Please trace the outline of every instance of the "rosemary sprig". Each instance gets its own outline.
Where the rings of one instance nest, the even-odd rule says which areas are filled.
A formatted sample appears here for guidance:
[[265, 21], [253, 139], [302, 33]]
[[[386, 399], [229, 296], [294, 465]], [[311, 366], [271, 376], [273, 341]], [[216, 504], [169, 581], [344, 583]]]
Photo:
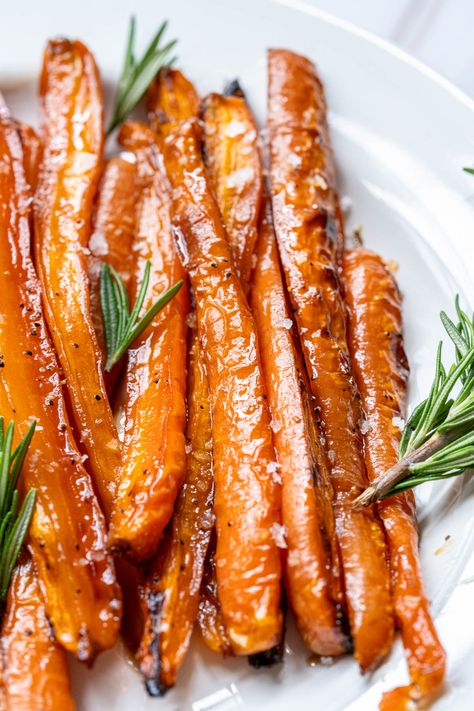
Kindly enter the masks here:
[[138, 317], [142, 309], [149, 283], [150, 275], [150, 263], [147, 259], [144, 272], [143, 280], [140, 286], [135, 304], [131, 313], [127, 293], [122, 280], [116, 270], [111, 266], [105, 263], [102, 264], [100, 286], [101, 306], [107, 353], [105, 371], [108, 372], [121, 358], [135, 340], [140, 336], [160, 310], [164, 308], [178, 292], [183, 284], [182, 279], [167, 290], [146, 312], [138, 321]]
[[460, 306], [459, 297], [456, 297], [455, 306], [458, 320], [456, 324], [442, 311], [440, 315], [443, 326], [455, 349], [455, 361], [447, 371], [442, 362], [442, 341], [438, 346], [434, 378], [428, 397], [415, 408], [404, 429], [400, 444], [400, 460], [396, 465], [376, 479], [354, 502], [354, 506], [364, 506], [377, 500], [388, 497], [428, 481], [449, 478], [461, 474], [474, 465], [474, 316], [470, 319]]
[[160, 44], [167, 27], [167, 21], [163, 22], [154, 36], [143, 56], [138, 62], [135, 57], [135, 45], [136, 25], [135, 18], [131, 17], [129, 31], [123, 67], [116, 94], [113, 115], [107, 131], [108, 135], [121, 123], [136, 106], [141, 99], [162, 66], [170, 66], [177, 58], [170, 56], [171, 51], [178, 41], [175, 39], [162, 46]]
[[474, 168], [468, 167], [464, 167], [463, 170], [468, 173], [474, 175]]
[[31, 520], [36, 497], [36, 490], [30, 489], [25, 496], [20, 510], [18, 510], [19, 504], [19, 495], [17, 485], [26, 454], [35, 430], [36, 421], [32, 422], [25, 436], [12, 453], [14, 430], [14, 423], [10, 422], [6, 430], [4, 426], [4, 419], [0, 416], [0, 607], [4, 606], [13, 570], [15, 566]]

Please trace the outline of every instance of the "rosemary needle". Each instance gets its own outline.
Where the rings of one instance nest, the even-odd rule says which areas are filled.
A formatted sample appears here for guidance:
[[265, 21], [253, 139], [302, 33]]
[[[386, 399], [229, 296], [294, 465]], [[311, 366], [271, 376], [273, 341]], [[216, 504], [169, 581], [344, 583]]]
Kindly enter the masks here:
[[442, 362], [442, 341], [438, 346], [434, 378], [428, 397], [415, 408], [404, 429], [400, 444], [400, 459], [396, 465], [376, 479], [354, 502], [354, 506], [364, 506], [377, 500], [391, 496], [429, 481], [449, 478], [461, 474], [474, 465], [474, 316], [470, 319], [461, 307], [457, 296], [455, 303], [457, 322], [456, 324], [442, 311], [440, 317], [445, 330], [455, 349], [455, 360], [447, 371]]
[[107, 353], [105, 371], [109, 372], [115, 364], [119, 361], [130, 346], [143, 332], [162, 308], [167, 305], [178, 292], [183, 284], [182, 279], [167, 290], [146, 312], [140, 320], [138, 317], [142, 309], [149, 283], [150, 275], [150, 263], [147, 259], [142, 280], [134, 307], [131, 313], [127, 294], [124, 284], [116, 270], [111, 266], [105, 263], [102, 264], [100, 286], [101, 305]]
[[0, 608], [4, 607], [12, 573], [14, 569], [30, 523], [36, 498], [36, 490], [32, 489], [28, 491], [19, 510], [19, 494], [16, 488], [28, 448], [34, 435], [36, 421], [32, 422], [25, 436], [12, 453], [14, 430], [14, 425], [11, 421], [5, 431], [4, 418], [0, 416]]
[[108, 135], [122, 122], [136, 106], [141, 99], [162, 66], [169, 66], [177, 59], [169, 55], [178, 40], [173, 40], [164, 45], [160, 44], [167, 27], [167, 21], [163, 22], [152, 39], [142, 58], [138, 62], [135, 56], [135, 43], [136, 25], [135, 18], [131, 17], [129, 31], [123, 67], [117, 90], [112, 118], [107, 131]]

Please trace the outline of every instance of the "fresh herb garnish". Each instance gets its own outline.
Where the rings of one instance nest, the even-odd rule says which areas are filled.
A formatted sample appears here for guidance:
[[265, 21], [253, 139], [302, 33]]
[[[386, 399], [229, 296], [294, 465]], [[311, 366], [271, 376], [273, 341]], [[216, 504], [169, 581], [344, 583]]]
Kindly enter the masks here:
[[163, 22], [151, 42], [141, 59], [137, 61], [135, 57], [135, 35], [136, 25], [135, 18], [131, 17], [129, 31], [123, 68], [116, 95], [113, 116], [108, 128], [107, 134], [111, 133], [128, 115], [133, 110], [144, 95], [153, 80], [162, 66], [169, 66], [175, 61], [177, 57], [170, 57], [170, 53], [178, 40], [173, 40], [160, 47], [160, 43], [167, 27], [167, 21]]
[[141, 319], [137, 320], [143, 305], [148, 287], [150, 276], [150, 260], [146, 261], [143, 280], [140, 286], [134, 307], [131, 313], [129, 303], [128, 295], [122, 280], [116, 270], [110, 265], [103, 263], [101, 270], [100, 290], [102, 314], [107, 352], [105, 371], [108, 372], [119, 361], [130, 346], [142, 333], [163, 307], [178, 293], [183, 283], [182, 279], [167, 290], [146, 312]]
[[406, 424], [400, 444], [400, 460], [396, 465], [376, 479], [353, 503], [357, 506], [364, 506], [377, 500], [391, 496], [429, 481], [449, 478], [461, 474], [474, 465], [474, 316], [470, 319], [461, 308], [457, 296], [455, 304], [458, 321], [456, 324], [442, 311], [440, 317], [447, 334], [455, 347], [455, 361], [447, 371], [442, 362], [442, 341], [438, 346], [434, 379], [428, 397], [416, 407]]
[[12, 574], [20, 552], [32, 517], [36, 496], [36, 490], [30, 489], [24, 498], [20, 511], [18, 511], [19, 503], [19, 494], [16, 487], [28, 448], [31, 442], [35, 429], [36, 421], [32, 422], [25, 436], [12, 453], [14, 430], [14, 423], [10, 422], [5, 432], [3, 417], [0, 417], [0, 607], [4, 606]]
[[463, 170], [468, 173], [472, 175], [474, 175], [474, 168], [468, 167], [464, 167]]

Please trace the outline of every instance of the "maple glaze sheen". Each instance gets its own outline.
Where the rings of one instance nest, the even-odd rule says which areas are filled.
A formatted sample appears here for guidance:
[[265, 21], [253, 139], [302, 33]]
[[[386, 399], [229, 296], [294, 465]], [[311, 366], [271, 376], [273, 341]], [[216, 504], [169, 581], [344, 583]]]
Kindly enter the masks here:
[[53, 632], [47, 618], [37, 578], [31, 560], [24, 555], [13, 574], [1, 634], [1, 649], [3, 670], [2, 678], [6, 708], [18, 711], [30, 711], [36, 709], [43, 711], [72, 711], [74, 707], [71, 693], [66, 653], [55, 640]]
[[231, 247], [233, 259], [245, 290], [247, 289], [252, 266], [252, 257], [257, 238], [258, 221], [262, 197], [263, 181], [262, 164], [258, 142], [258, 130], [253, 116], [245, 100], [236, 96], [223, 96], [215, 93], [207, 96], [202, 103], [202, 116], [204, 124], [204, 134], [205, 160], [212, 187], [222, 216]]
[[150, 87], [148, 93], [147, 102], [149, 113], [149, 120], [153, 131], [159, 136], [165, 138], [180, 122], [197, 117], [199, 112], [200, 99], [192, 83], [179, 70], [168, 67], [162, 67], [159, 72], [157, 77]]
[[313, 394], [320, 409], [320, 418], [331, 469], [337, 537], [341, 554], [348, 611], [356, 658], [363, 671], [375, 667], [390, 649], [394, 628], [384, 536], [380, 522], [373, 508], [356, 511], [351, 508], [352, 500], [365, 489], [367, 482], [359, 424], [361, 414], [359, 396], [352, 377], [346, 336], [345, 311], [338, 280], [338, 261], [341, 241], [334, 181], [334, 171], [326, 118], [326, 105], [321, 83], [310, 60], [286, 50], [269, 50], [269, 132], [270, 166], [274, 223], [290, 300], [294, 311]]
[[[186, 320], [189, 304], [188, 287], [184, 285], [178, 293], [134, 343], [128, 352], [126, 376], [125, 429], [122, 453], [122, 468], [110, 523], [109, 546], [123, 552], [132, 560], [138, 562], [149, 559], [156, 551], [165, 527], [171, 518], [176, 497], [184, 478], [186, 467], [184, 430], [186, 417], [185, 395], [186, 391]], [[169, 216], [169, 200], [157, 148], [150, 146], [137, 151], [137, 167], [140, 189], [134, 245], [135, 263], [133, 288], [136, 294], [142, 281], [147, 258], [151, 264], [150, 281], [143, 309], [147, 309], [170, 287], [186, 276], [175, 247]]]
[[102, 166], [103, 138], [103, 100], [98, 71], [91, 53], [79, 42], [62, 39], [49, 42], [45, 52], [40, 87], [43, 153], [39, 171], [35, 207], [35, 251], [38, 270], [42, 285], [47, 322], [65, 378], [78, 436], [88, 458], [87, 467], [91, 472], [102, 506], [107, 514], [110, 510], [112, 491], [119, 464], [119, 444], [102, 374], [101, 357], [90, 313], [90, 301], [86, 259], [93, 199]]
[[199, 605], [197, 620], [202, 638], [206, 645], [213, 651], [221, 654], [225, 657], [234, 655], [224, 621], [218, 596], [215, 554], [216, 544], [215, 528], [212, 533], [204, 568], [203, 576], [201, 584]]
[[274, 442], [279, 464], [279, 474], [282, 484], [282, 522], [286, 529], [285, 573], [287, 590], [291, 606], [295, 613], [298, 628], [307, 646], [318, 655], [333, 656], [347, 652], [347, 642], [339, 626], [331, 588], [331, 560], [324, 530], [323, 506], [318, 498], [316, 487], [320, 476], [312, 449], [302, 390], [305, 386], [298, 371], [295, 351], [281, 274], [270, 209], [268, 204], [261, 224], [257, 252], [257, 265], [254, 272], [251, 302], [259, 338], [263, 368], [272, 418], [279, 426], [274, 432]]
[[117, 271], [129, 293], [133, 267], [133, 256], [132, 247], [135, 228], [135, 208], [138, 196], [136, 165], [120, 157], [113, 157], [107, 161], [101, 177], [93, 213], [91, 234], [89, 240], [89, 254], [87, 261], [90, 290], [90, 309], [93, 323], [103, 360], [106, 356], [100, 295], [100, 276], [102, 263], [105, 262], [110, 265]]
[[188, 365], [188, 417], [186, 434], [189, 448], [186, 463], [186, 478], [177, 500], [171, 526], [161, 546], [159, 555], [153, 566], [144, 591], [144, 598], [150, 609], [150, 597], [162, 596], [159, 615], [146, 614], [145, 630], [137, 657], [144, 678], [168, 689], [175, 684], [177, 672], [187, 651], [198, 609], [199, 593], [210, 536], [214, 524], [213, 505], [212, 443], [211, 436], [208, 382], [196, 330], [191, 335]]
[[[397, 463], [400, 435], [399, 421], [405, 414], [405, 403], [408, 372], [402, 337], [401, 300], [395, 280], [380, 257], [366, 250], [353, 250], [345, 254], [343, 260], [343, 276], [349, 315], [349, 340], [354, 371], [362, 399], [362, 405], [367, 423], [365, 437], [365, 456], [369, 482]], [[407, 492], [380, 502], [377, 506], [385, 528], [388, 545], [395, 615], [407, 653], [411, 684], [394, 690], [384, 695], [380, 709], [386, 711], [412, 708], [414, 702], [429, 700], [439, 691], [445, 672], [445, 654], [436, 633], [423, 588], [418, 550], [418, 534], [413, 493]]]
[[21, 144], [7, 111], [3, 106], [0, 110], [0, 153], [3, 169], [0, 173], [0, 272], [2, 280], [2, 297], [0, 303], [0, 351], [2, 355], [0, 371], [0, 411], [6, 420], [14, 419], [18, 438], [24, 436], [33, 418], [37, 418], [37, 426], [23, 470], [22, 481], [24, 489], [37, 488], [37, 498], [28, 541], [48, 616], [62, 645], [82, 660], [90, 660], [102, 649], [112, 646], [117, 640], [121, 607], [112, 559], [106, 550], [105, 523], [94, 494], [89, 476], [81, 463], [82, 459], [74, 441], [62, 395], [61, 376], [45, 325], [40, 296], [40, 286], [31, 260], [29, 218], [31, 198], [24, 176]]
[[279, 522], [279, 492], [270, 472], [274, 457], [269, 414], [266, 403], [254, 322], [232, 260], [229, 244], [205, 171], [200, 152], [199, 128], [196, 122], [187, 122], [174, 132], [164, 144], [165, 163], [172, 190], [172, 217], [177, 236], [189, 254], [187, 265], [197, 304], [198, 331], [205, 359], [209, 383], [213, 440], [217, 542], [216, 559], [219, 596], [224, 619], [234, 651], [239, 654], [255, 653], [273, 647], [280, 638], [282, 619], [280, 608], [280, 555], [272, 534], [272, 525]]

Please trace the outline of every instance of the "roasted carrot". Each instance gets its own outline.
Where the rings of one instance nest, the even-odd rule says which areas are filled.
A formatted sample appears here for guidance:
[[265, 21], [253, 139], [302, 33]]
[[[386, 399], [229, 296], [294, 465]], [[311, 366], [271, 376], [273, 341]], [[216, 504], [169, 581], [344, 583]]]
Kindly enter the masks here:
[[391, 648], [394, 626], [383, 530], [374, 508], [354, 512], [350, 503], [365, 487], [367, 482], [359, 423], [361, 415], [359, 396], [351, 372], [346, 335], [345, 313], [338, 277], [338, 259], [341, 241], [333, 167], [326, 117], [326, 105], [321, 83], [312, 64], [305, 58], [285, 50], [271, 50], [269, 54], [269, 126], [270, 166], [274, 223], [290, 300], [294, 312], [316, 406], [321, 408], [320, 418], [331, 468], [337, 536], [342, 561], [349, 619], [357, 659], [363, 672], [376, 666]]
[[14, 572], [8, 595], [7, 606], [2, 626], [0, 643], [3, 667], [3, 680], [6, 708], [17, 711], [28, 711], [37, 709], [43, 711], [56, 711], [60, 708], [65, 711], [71, 711], [74, 707], [71, 692], [66, 654], [56, 641], [47, 617], [35, 571], [31, 559], [25, 554]]
[[[379, 256], [367, 250], [353, 250], [345, 254], [343, 260], [343, 276], [349, 315], [349, 340], [355, 377], [362, 397], [362, 406], [366, 421], [364, 430], [366, 466], [370, 482], [397, 462], [401, 423], [404, 416], [408, 368], [403, 346], [400, 294], [393, 276]], [[388, 544], [395, 615], [407, 653], [411, 682], [409, 686], [398, 688], [384, 696], [381, 709], [411, 709], [414, 703], [428, 701], [440, 690], [445, 670], [445, 653], [437, 636], [423, 588], [418, 550], [418, 535], [414, 498], [412, 492], [406, 492], [378, 503], [377, 507], [384, 525]]]
[[118, 156], [110, 159], [105, 166], [100, 182], [92, 219], [92, 232], [89, 239], [88, 272], [90, 288], [90, 306], [92, 319], [103, 360], [106, 355], [100, 296], [100, 275], [102, 263], [105, 262], [113, 267], [123, 280], [125, 287], [129, 292], [131, 283], [133, 264], [132, 246], [135, 229], [135, 209], [138, 193], [136, 170], [135, 164]]
[[[161, 545], [144, 588], [144, 629], [138, 659], [149, 693], [157, 696], [175, 683], [177, 673], [187, 651], [199, 604], [199, 592], [213, 520], [212, 439], [209, 405], [208, 385], [194, 317], [190, 317], [192, 327], [188, 357], [187, 401], [188, 405], [186, 464], [186, 477], [178, 498], [170, 528]], [[154, 92], [155, 99], [149, 107], [160, 116], [157, 139], [161, 141], [168, 130], [188, 117], [191, 110], [197, 115], [197, 96], [191, 84], [177, 71], [159, 73]], [[183, 98], [183, 92], [191, 95]]]
[[297, 358], [291, 332], [293, 324], [288, 312], [273, 229], [270, 205], [267, 203], [260, 230], [251, 298], [251, 303], [258, 334], [265, 380], [274, 427], [274, 442], [279, 464], [274, 473], [282, 483], [282, 523], [286, 529], [285, 574], [289, 602], [294, 611], [298, 627], [307, 646], [316, 654], [334, 656], [348, 650], [347, 640], [341, 630], [335, 603], [332, 598], [331, 559], [328, 541], [325, 537], [323, 510], [320, 501], [319, 481], [322, 473], [318, 469], [309, 433], [311, 413], [307, 411], [302, 390], [305, 386], [297, 367]]
[[197, 618], [202, 638], [207, 646], [212, 650], [220, 653], [225, 656], [229, 656], [233, 655], [233, 651], [223, 618], [222, 611], [219, 601], [217, 587], [216, 561], [215, 560], [216, 539], [215, 528], [212, 533], [204, 568], [204, 572], [201, 585], [198, 615]]
[[198, 115], [200, 102], [199, 97], [193, 85], [181, 71], [168, 67], [163, 67], [150, 88], [148, 95], [149, 122], [152, 128], [159, 136], [166, 137], [182, 121], [194, 118]]
[[25, 175], [27, 182], [31, 189], [32, 193], [34, 193], [36, 186], [40, 158], [41, 156], [41, 142], [35, 130], [30, 126], [24, 123], [16, 121], [16, 126], [21, 142], [23, 151]]
[[145, 601], [162, 599], [159, 616], [147, 615], [145, 631], [138, 656], [140, 667], [150, 692], [154, 695], [174, 685], [177, 672], [187, 650], [197, 613], [199, 601], [199, 592], [210, 535], [214, 522], [213, 508], [212, 445], [208, 429], [210, 418], [208, 384], [196, 329], [192, 336], [190, 348], [188, 388], [188, 416], [187, 433], [188, 447], [186, 480], [178, 498], [170, 530], [164, 541], [145, 590]]
[[46, 318], [65, 378], [77, 437], [88, 457], [87, 467], [90, 471], [103, 508], [107, 514], [111, 503], [112, 490], [119, 465], [119, 444], [102, 374], [101, 356], [91, 317], [86, 258], [93, 199], [102, 166], [103, 138], [103, 102], [99, 77], [93, 57], [81, 42], [62, 39], [49, 42], [45, 52], [40, 87], [42, 110], [42, 135], [43, 151], [38, 178], [35, 209], [35, 239], [36, 261], [42, 284]]
[[[126, 375], [125, 430], [122, 457], [122, 469], [110, 522], [109, 546], [137, 562], [149, 559], [156, 551], [165, 527], [171, 518], [176, 497], [185, 474], [185, 440], [186, 342], [186, 319], [188, 308], [188, 290], [184, 286], [162, 313], [158, 316], [129, 350]], [[169, 215], [169, 202], [164, 174], [160, 166], [160, 156], [155, 145], [137, 151], [137, 171], [141, 188], [137, 214], [137, 224], [134, 248], [136, 262], [134, 267], [135, 289], [141, 283], [146, 262], [151, 261], [151, 277], [144, 308], [148, 308], [166, 290], [185, 276], [174, 242]]]
[[279, 492], [271, 474], [274, 458], [269, 416], [258, 352], [255, 326], [233, 263], [228, 241], [200, 154], [200, 136], [197, 122], [187, 122], [170, 135], [164, 146], [165, 164], [172, 191], [172, 217], [175, 230], [184, 241], [188, 255], [187, 267], [197, 302], [198, 331], [203, 350], [209, 383], [213, 442], [217, 539], [216, 560], [220, 602], [224, 620], [234, 652], [241, 654], [255, 653], [270, 648], [278, 641], [282, 622], [280, 607], [280, 557], [274, 534], [279, 522]]
[[233, 259], [245, 288], [248, 284], [252, 265], [252, 257], [257, 237], [257, 227], [262, 195], [262, 165], [258, 142], [258, 130], [253, 116], [243, 96], [225, 96], [217, 94], [210, 94], [204, 99], [202, 107], [202, 116], [204, 123], [204, 136], [205, 160], [211, 182], [232, 249]]
[[32, 418], [38, 419], [34, 440], [25, 464], [22, 478], [25, 488], [37, 488], [37, 500], [29, 536], [29, 544], [48, 616], [62, 645], [83, 660], [91, 660], [99, 650], [113, 645], [117, 638], [120, 614], [120, 594], [116, 584], [113, 563], [106, 549], [105, 523], [94, 494], [90, 478], [83, 466], [68, 420], [61, 387], [61, 376], [45, 325], [40, 296], [40, 287], [31, 258], [29, 215], [31, 199], [24, 175], [21, 144], [5, 106], [0, 105], [0, 153], [3, 169], [0, 173], [0, 271], [3, 280], [0, 314], [0, 409], [5, 419], [14, 419], [20, 436], [24, 436]]

